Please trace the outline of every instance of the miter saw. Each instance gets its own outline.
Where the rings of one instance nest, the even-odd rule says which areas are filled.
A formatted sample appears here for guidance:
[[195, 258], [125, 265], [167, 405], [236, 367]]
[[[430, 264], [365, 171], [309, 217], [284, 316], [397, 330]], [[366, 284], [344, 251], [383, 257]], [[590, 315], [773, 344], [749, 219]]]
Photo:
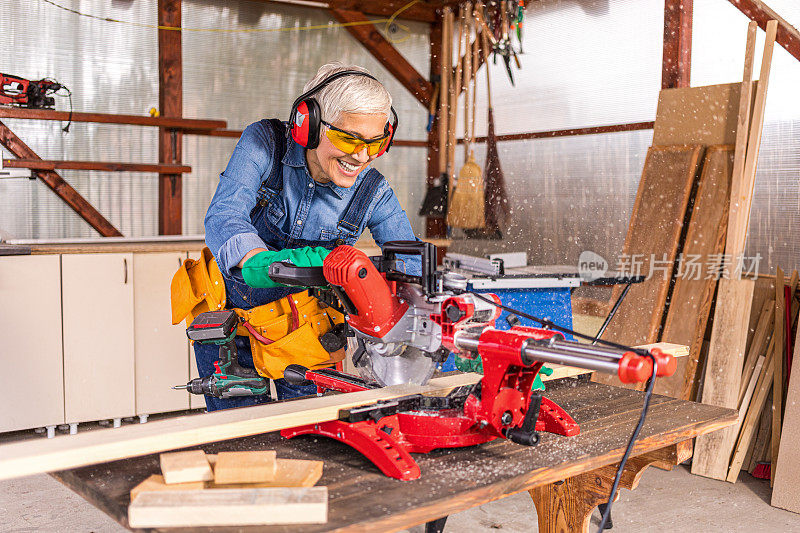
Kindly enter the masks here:
[[[471, 446], [502, 437], [523, 445], [536, 445], [542, 430], [569, 436], [581, 432], [577, 424], [561, 407], [531, 389], [542, 363], [554, 363], [617, 374], [624, 383], [643, 382], [653, 375], [668, 376], [675, 372], [676, 362], [672, 356], [655, 349], [649, 351], [614, 345], [587, 345], [566, 340], [553, 323], [541, 328], [515, 326], [504, 332], [493, 327], [503, 306], [497, 295], [466, 292], [467, 279], [452, 272], [435, 270], [436, 247], [426, 242], [398, 241], [384, 244], [382, 256], [370, 257], [350, 246], [339, 246], [328, 255], [322, 268], [297, 267], [287, 263], [272, 264], [269, 276], [275, 281], [289, 285], [309, 286], [322, 303], [339, 307], [347, 316], [346, 323], [359, 346], [353, 358], [359, 377], [329, 369], [313, 370], [290, 364], [283, 377], [294, 384], [314, 382], [320, 391], [356, 392], [400, 383], [426, 384], [437, 366], [451, 351], [468, 358], [482, 357], [484, 376], [477, 384], [456, 388], [444, 397], [434, 397], [418, 394], [343, 410], [337, 420], [282, 430], [284, 437], [314, 434], [335, 438], [359, 450], [387, 475], [400, 479], [417, 479], [421, 470], [409, 453], [426, 453], [437, 448]], [[397, 269], [398, 255], [418, 255], [421, 262], [421, 275], [410, 275]]]

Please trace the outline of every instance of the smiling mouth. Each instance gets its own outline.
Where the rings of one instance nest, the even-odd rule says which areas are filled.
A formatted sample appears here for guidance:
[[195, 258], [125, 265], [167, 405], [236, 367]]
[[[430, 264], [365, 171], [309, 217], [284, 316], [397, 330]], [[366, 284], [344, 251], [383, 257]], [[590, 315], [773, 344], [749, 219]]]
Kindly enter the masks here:
[[351, 163], [346, 162], [340, 159], [337, 160], [340, 169], [344, 174], [348, 175], [352, 175], [360, 169], [362, 165], [355, 165]]

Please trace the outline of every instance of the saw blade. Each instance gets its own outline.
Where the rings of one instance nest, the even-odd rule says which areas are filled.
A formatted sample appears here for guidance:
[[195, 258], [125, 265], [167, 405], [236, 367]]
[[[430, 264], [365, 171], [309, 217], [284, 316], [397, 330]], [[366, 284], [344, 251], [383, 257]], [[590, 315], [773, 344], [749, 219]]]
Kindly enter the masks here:
[[364, 342], [365, 353], [358, 367], [359, 374], [365, 379], [375, 381], [384, 386], [400, 384], [407, 384], [424, 385], [429, 381], [435, 370], [436, 363], [431, 359], [425, 351], [399, 343], [376, 343]]

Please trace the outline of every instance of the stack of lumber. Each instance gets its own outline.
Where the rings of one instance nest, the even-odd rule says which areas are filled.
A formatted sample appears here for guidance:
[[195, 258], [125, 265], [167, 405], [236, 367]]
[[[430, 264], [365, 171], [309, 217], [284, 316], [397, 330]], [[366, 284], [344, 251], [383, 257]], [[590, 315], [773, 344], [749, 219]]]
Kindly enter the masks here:
[[312, 523], [325, 523], [327, 519], [327, 487], [313, 487], [322, 475], [322, 461], [278, 459], [275, 451], [244, 451], [222, 452], [217, 455], [207, 455], [201, 450], [192, 450], [160, 454], [161, 475], [153, 474], [131, 490], [131, 503], [128, 510], [128, 523], [132, 528], [225, 526]]
[[794, 404], [800, 401], [800, 379], [790, 380], [793, 354], [796, 349], [797, 318], [800, 307], [797, 270], [787, 280], [779, 267], [778, 274], [762, 283], [762, 296], [753, 298], [753, 314], [758, 316], [747, 351], [737, 396], [739, 419], [733, 427], [736, 439], [726, 476], [727, 481], [735, 482], [742, 470], [753, 473], [759, 465], [770, 464], [771, 480], [775, 485], [772, 502], [794, 492], [794, 510], [800, 513], [800, 494], [784, 488], [779, 480], [783, 478], [787, 484], [794, 485], [795, 476], [800, 474], [800, 453], [795, 444], [800, 428], [800, 411]]

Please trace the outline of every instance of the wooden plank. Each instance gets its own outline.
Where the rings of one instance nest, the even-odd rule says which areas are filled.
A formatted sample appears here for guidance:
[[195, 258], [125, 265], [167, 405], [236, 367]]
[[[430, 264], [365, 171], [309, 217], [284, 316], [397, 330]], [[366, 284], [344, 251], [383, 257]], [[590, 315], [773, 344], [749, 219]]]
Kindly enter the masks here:
[[770, 481], [772, 487], [775, 477], [775, 468], [777, 464], [781, 435], [784, 388], [784, 360], [785, 332], [784, 328], [785, 316], [784, 274], [781, 268], [777, 267], [775, 290], [775, 317], [773, 335], [774, 345], [773, 349], [774, 356], [772, 362], [774, 367], [773, 376], [773, 401], [771, 455], [772, 473]]
[[664, 25], [662, 71], [662, 89], [681, 87], [689, 87], [690, 83], [692, 40], [693, 0], [666, 0], [664, 14]]
[[717, 280], [704, 271], [703, 266], [711, 263], [713, 257], [722, 255], [727, 224], [727, 213], [733, 154], [732, 146], [708, 146], [686, 235], [682, 256], [702, 265], [699, 271], [692, 272], [685, 261], [677, 277], [670, 301], [662, 336], [665, 339], [690, 346], [690, 357], [680, 360], [675, 375], [657, 381], [654, 389], [656, 393], [689, 400], [695, 388], [697, 370]]
[[246, 483], [255, 483], [271, 481], [275, 480], [277, 467], [275, 450], [266, 451], [240, 451], [220, 452], [217, 457], [214, 468], [214, 475], [213, 479], [215, 484]]
[[[657, 341], [678, 248], [678, 243], [690, 195], [702, 152], [702, 146], [682, 146], [654, 147], [649, 148], [640, 182], [623, 251], [624, 256], [630, 260], [631, 266], [628, 270], [635, 273], [637, 269], [648, 278], [643, 283], [634, 284], [603, 335], [604, 339], [627, 345], [651, 343]], [[613, 376], [595, 374], [595, 380], [603, 383], [619, 385], [619, 379]], [[620, 293], [620, 289], [615, 289], [615, 298]], [[651, 264], [654, 258], [658, 263]], [[642, 266], [635, 267], [634, 262]]]
[[[752, 439], [756, 424], [766, 403], [767, 395], [772, 387], [772, 378], [774, 368], [772, 364], [773, 354], [769, 354], [765, 361], [758, 379], [756, 391], [745, 416], [734, 451], [733, 458], [726, 476], [727, 481], [734, 483], [738, 478], [751, 439]], [[726, 462], [729, 456], [725, 456]]]
[[184, 165], [169, 165], [92, 161], [64, 161], [33, 159], [3, 159], [3, 166], [9, 168], [29, 168], [35, 170], [51, 170], [60, 169], [83, 170], [92, 170], [122, 172], [154, 172], [187, 173], [191, 173], [191, 167]]
[[[767, 26], [767, 34], [765, 42], [758, 84], [756, 86], [752, 117], [749, 131], [747, 148], [741, 181], [737, 181], [733, 184], [728, 227], [729, 227], [725, 252], [735, 259], [743, 255], [749, 226], [750, 214], [758, 156], [760, 149], [764, 118], [765, 105], [775, 39], [776, 21], [771, 21]], [[733, 277], [737, 279], [740, 268], [734, 271]]]
[[130, 498], [133, 502], [139, 494], [143, 492], [182, 490], [200, 490], [205, 488], [205, 482], [201, 481], [182, 483], [167, 484], [162, 475], [157, 474], [153, 474], [135, 487], [130, 492]]
[[[159, 108], [162, 116], [170, 118], [181, 118], [183, 114], [182, 101], [183, 92], [182, 79], [182, 32], [165, 29], [160, 27], [181, 27], [181, 18], [182, 0], [158, 0], [157, 4], [159, 29], [158, 34], [159, 98]], [[160, 173], [158, 191], [159, 235], [180, 235], [182, 231], [182, 175], [178, 173]], [[179, 130], [162, 127], [159, 131], [159, 163], [163, 164], [180, 165], [182, 158], [182, 134]]]
[[[773, 470], [774, 486], [772, 496], [771, 505], [777, 507], [800, 513], [800, 494], [797, 489], [797, 481], [800, 477], [800, 455], [797, 444], [800, 437], [800, 377], [800, 373], [795, 369], [790, 378], [786, 399], [786, 409], [784, 415], [784, 422], [782, 430], [783, 436], [781, 440], [776, 464], [777, 468]], [[795, 340], [794, 349], [795, 354], [800, 353], [800, 321], [797, 321], [798, 333]]]
[[[196, 415], [191, 415], [117, 428], [113, 431], [80, 433], [69, 438], [13, 443], [0, 446], [0, 480], [88, 465], [235, 438], [307, 424], [338, 419], [340, 410], [414, 394], [445, 394], [456, 387], [477, 383], [481, 376], [473, 373], [463, 373], [433, 379], [425, 386], [400, 385], [352, 393], [310, 398]], [[685, 347], [658, 343], [657, 347], [670, 354], [685, 352]], [[585, 371], [568, 367], [560, 377], [570, 373], [579, 374]], [[542, 379], [546, 381], [553, 379], [556, 375]]]
[[734, 427], [738, 433], [743, 423], [744, 418], [755, 391], [759, 377], [765, 361], [766, 357], [762, 355], [758, 359], [754, 368], [753, 374], [750, 377], [743, 396], [738, 406], [739, 414], [736, 425]]
[[[36, 171], [35, 175], [94, 229], [104, 237], [123, 236], [120, 232], [81, 195], [71, 186], [55, 171]], [[0, 121], [0, 143], [16, 157], [28, 159], [42, 159], [18, 137], [4, 124]], [[9, 108], [0, 107], [0, 117], [3, 111]]]
[[202, 450], [193, 450], [189, 451], [185, 451], [165, 453], [160, 454], [160, 465], [165, 484], [173, 484], [195, 482], [204, 482], [214, 479], [214, 475], [209, 462], [205, 454]]
[[768, 22], [772, 20], [777, 21], [778, 25], [776, 35], [777, 42], [782, 46], [794, 57], [800, 61], [800, 32], [792, 25], [780, 16], [765, 3], [760, 0], [728, 0], [750, 19], [758, 23], [759, 27], [766, 31]]
[[747, 385], [752, 375], [757, 373], [755, 369], [756, 362], [760, 356], [765, 355], [772, 333], [772, 327], [774, 319], [774, 299], [764, 302], [756, 330], [747, 352], [742, 377], [739, 395], [739, 404], [741, 404], [745, 394]]
[[[702, 399], [703, 403], [725, 407], [736, 408], [746, 345], [748, 323], [754, 287], [754, 281], [742, 279], [738, 280], [720, 279], [717, 301], [703, 387]], [[726, 478], [731, 455], [736, 442], [736, 433], [731, 427], [697, 439], [692, 467], [692, 473], [721, 480]]]
[[327, 522], [328, 487], [302, 488], [211, 489], [190, 491], [144, 492], [128, 507], [128, 520], [130, 527], [135, 528], [234, 526], [279, 524], [310, 524]]
[[[752, 77], [753, 64], [755, 52], [755, 44], [757, 27], [755, 23], [749, 23], [746, 44], [743, 79], [741, 83], [736, 134], [736, 149], [730, 198], [740, 198], [744, 182], [744, 171], [748, 140], [750, 133], [751, 103], [753, 82]], [[730, 211], [729, 222], [732, 230], [730, 234], [733, 235], [741, 229], [738, 227], [740, 206], [737, 201]], [[728, 247], [731, 251], [738, 252], [735, 240], [731, 240]]]
[[[412, 20], [424, 22], [434, 22], [436, 18], [436, 6], [427, 2], [410, 3], [403, 0], [386, 0], [378, 2], [371, 0], [329, 0], [325, 3], [308, 3], [305, 7], [324, 9], [331, 7], [354, 11], [359, 11], [365, 14], [387, 17], [395, 16], [399, 20]], [[257, 0], [259, 1], [297, 5], [296, 0]]]
[[[310, 487], [315, 485], [321, 477], [323, 472], [323, 461], [315, 460], [309, 460], [277, 458], [275, 478], [271, 481], [261, 482], [253, 484], [240, 484], [218, 485], [213, 482], [206, 482], [206, 488], [249, 488], [286, 487]], [[213, 468], [216, 464], [217, 454], [207, 454], [207, 457]]]
[[82, 122], [159, 127], [174, 129], [215, 130], [227, 128], [227, 122], [223, 120], [199, 119], [191, 119], [175, 117], [152, 117], [148, 116], [95, 113], [68, 112], [42, 109], [32, 109], [13, 107], [0, 107], [0, 118], [11, 118], [41, 120]]
[[710, 145], [735, 144], [736, 140], [738, 109], [741, 87], [741, 82], [700, 87], [668, 89], [662, 90], [659, 95], [654, 131], [653, 145], [697, 144]]
[[347, 31], [369, 51], [425, 108], [429, 106], [433, 91], [431, 83], [423, 77], [393, 45], [386, 40], [364, 14], [359, 12], [340, 9], [330, 9], [330, 12], [337, 21], [344, 24], [357, 23], [359, 24], [346, 26]]

